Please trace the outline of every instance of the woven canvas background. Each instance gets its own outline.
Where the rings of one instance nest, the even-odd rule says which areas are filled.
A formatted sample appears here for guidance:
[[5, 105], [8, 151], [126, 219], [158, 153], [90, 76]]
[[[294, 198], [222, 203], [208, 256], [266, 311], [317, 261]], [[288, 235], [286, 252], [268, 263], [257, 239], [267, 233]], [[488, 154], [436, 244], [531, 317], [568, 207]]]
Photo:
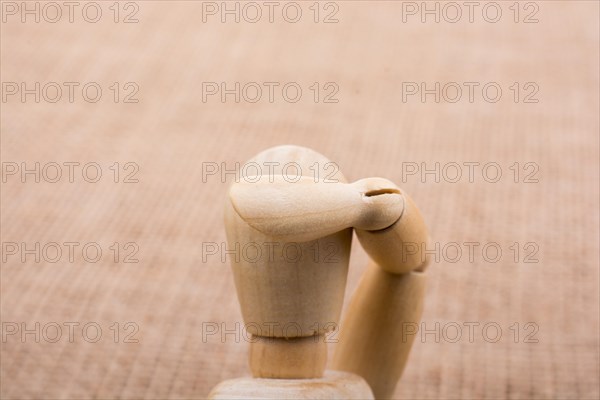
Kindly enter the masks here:
[[[98, 243], [104, 251], [101, 261], [89, 264], [77, 252], [72, 263], [65, 254], [57, 264], [5, 254], [1, 272], [1, 316], [4, 334], [15, 323], [28, 328], [63, 325], [62, 338], [55, 343], [20, 333], [4, 337], [1, 353], [1, 398], [6, 399], [94, 398], [163, 399], [203, 398], [221, 380], [247, 375], [246, 342], [231, 335], [202, 338], [203, 326], [212, 321], [232, 330], [241, 319], [229, 266], [214, 256], [202, 261], [202, 242], [224, 242], [222, 207], [228, 184], [213, 175], [203, 182], [202, 162], [227, 163], [228, 168], [273, 145], [290, 143], [311, 147], [335, 161], [350, 180], [380, 175], [400, 183], [421, 208], [436, 242], [497, 242], [504, 251], [500, 262], [487, 262], [478, 252], [471, 262], [465, 253], [456, 264], [443, 260], [431, 265], [424, 319], [427, 328], [462, 326], [462, 337], [455, 343], [431, 334], [417, 340], [395, 397], [408, 399], [461, 398], [599, 398], [598, 290], [598, 84], [599, 9], [596, 1], [539, 1], [538, 24], [515, 23], [508, 3], [501, 3], [504, 14], [499, 23], [488, 23], [476, 12], [474, 22], [420, 22], [418, 15], [402, 22], [402, 3], [389, 1], [339, 1], [338, 24], [314, 23], [310, 3], [301, 3], [304, 13], [300, 23], [287, 23], [277, 13], [275, 23], [220, 23], [217, 15], [202, 23], [202, 2], [137, 1], [139, 24], [114, 23], [107, 2], [100, 23], [87, 23], [77, 13], [74, 23], [23, 22], [11, 15], [1, 27], [2, 82], [96, 82], [104, 89], [102, 100], [92, 105], [78, 97], [53, 103], [12, 96], [2, 103], [1, 159], [3, 163], [99, 163], [104, 174], [98, 183], [88, 183], [76, 174], [74, 182], [22, 182], [19, 175], [6, 176], [1, 195], [2, 243]], [[202, 82], [298, 82], [304, 90], [302, 100], [292, 104], [277, 96], [273, 102], [202, 101]], [[456, 103], [414, 97], [402, 102], [402, 82], [498, 82], [504, 95], [496, 104], [482, 99], [480, 90], [472, 103], [464, 96]], [[490, 184], [477, 175], [471, 184], [465, 175], [458, 184], [411, 176], [403, 182], [402, 171], [407, 162], [433, 163], [495, 162], [502, 167], [502, 180]], [[336, 104], [314, 103], [309, 85], [335, 82], [339, 87]], [[354, 243], [346, 304], [368, 260], [362, 249]], [[112, 163], [128, 163], [139, 165], [138, 183], [113, 183]], [[138, 103], [113, 102], [112, 82], [136, 82]], [[511, 164], [537, 163], [539, 183], [514, 183]], [[512, 83], [536, 82], [538, 103], [514, 103]], [[110, 247], [113, 242], [138, 244], [137, 263], [115, 262]], [[82, 338], [81, 327], [91, 321], [102, 328], [102, 338], [94, 344]], [[530, 241], [539, 246], [538, 263], [523, 263], [523, 246]], [[493, 322], [503, 330], [496, 343], [484, 339], [481, 327]], [[136, 343], [124, 343], [126, 322], [137, 324]], [[71, 344], [64, 323], [79, 323]], [[522, 247], [518, 263], [509, 247], [516, 242]], [[465, 324], [479, 323], [471, 343]], [[525, 343], [525, 336], [537, 326], [536, 343]], [[115, 344], [113, 326], [119, 322], [120, 336]], [[520, 335], [514, 343], [515, 322]]]

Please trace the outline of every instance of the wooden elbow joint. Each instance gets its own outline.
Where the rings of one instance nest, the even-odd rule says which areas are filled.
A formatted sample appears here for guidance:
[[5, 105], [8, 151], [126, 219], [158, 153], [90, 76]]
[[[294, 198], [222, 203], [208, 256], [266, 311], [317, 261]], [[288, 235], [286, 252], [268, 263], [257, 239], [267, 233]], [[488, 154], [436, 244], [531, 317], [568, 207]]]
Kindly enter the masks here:
[[429, 238], [425, 223], [419, 210], [408, 195], [401, 193], [404, 203], [403, 211], [399, 219], [390, 226], [384, 229], [371, 231], [367, 230], [356, 229], [357, 236], [361, 244], [372, 260], [380, 266], [384, 271], [394, 274], [403, 274], [415, 270], [424, 271], [428, 263], [426, 249]]

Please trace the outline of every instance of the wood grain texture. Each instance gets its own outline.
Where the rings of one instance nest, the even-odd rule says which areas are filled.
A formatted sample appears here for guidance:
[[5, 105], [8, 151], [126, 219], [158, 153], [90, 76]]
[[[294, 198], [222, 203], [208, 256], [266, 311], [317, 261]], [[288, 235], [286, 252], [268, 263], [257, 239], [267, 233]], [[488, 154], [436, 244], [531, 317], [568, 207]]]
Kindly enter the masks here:
[[373, 400], [373, 395], [367, 383], [361, 378], [348, 372], [332, 371], [327, 371], [324, 377], [320, 379], [255, 379], [241, 378], [229, 380], [221, 383], [210, 392], [209, 398], [215, 400], [248, 399], [269, 399], [278, 400], [283, 398], [304, 399], [326, 399]]
[[398, 195], [402, 197], [402, 215], [391, 225], [381, 230], [372, 230], [356, 229], [356, 233], [360, 243], [370, 257], [384, 270], [392, 274], [402, 274], [417, 270], [423, 271], [431, 260], [427, 250], [432, 248], [424, 219], [414, 201], [404, 192]]
[[327, 345], [324, 335], [316, 335], [311, 337], [285, 338], [277, 338], [261, 336], [254, 337], [249, 347], [249, 366], [254, 378], [262, 378], [293, 379], [322, 378], [325, 370], [327, 358]]
[[399, 275], [387, 273], [378, 265], [373, 263], [368, 268], [361, 280], [342, 323], [339, 344], [336, 350], [331, 368], [351, 372], [364, 378], [371, 388], [376, 399], [392, 399], [396, 385], [405, 367], [421, 321], [426, 283], [426, 274], [422, 272], [411, 272]]
[[[541, 1], [537, 24], [514, 23], [505, 3], [501, 22], [420, 23], [419, 14], [403, 23], [401, 2], [339, 1], [338, 24], [314, 24], [308, 5], [301, 23], [220, 23], [218, 16], [202, 23], [202, 2], [142, 1], [138, 24], [115, 24], [107, 7], [101, 23], [20, 23], [18, 17], [0, 25], [2, 82], [98, 82], [105, 91], [100, 102], [21, 102], [17, 95], [1, 105], [1, 162], [30, 163], [99, 162], [104, 174], [100, 182], [68, 181], [66, 167], [61, 182], [22, 183], [19, 175], [8, 177], [0, 192], [2, 242], [33, 243], [99, 242], [105, 252], [100, 262], [88, 263], [79, 256], [54, 263], [8, 255], [0, 268], [1, 323], [25, 323], [27, 329], [57, 321], [63, 328], [61, 340], [54, 343], [14, 334], [0, 344], [0, 397], [10, 399], [113, 399], [203, 399], [219, 381], [250, 375], [246, 335], [227, 255], [207, 255], [205, 243], [222, 246], [226, 241], [221, 207], [235, 176], [203, 175], [202, 163], [232, 168], [267, 147], [288, 143], [311, 147], [331, 158], [351, 181], [367, 176], [385, 176], [411, 195], [424, 216], [434, 245], [460, 244], [463, 256], [431, 257], [423, 318], [427, 334], [417, 337], [394, 399], [596, 399], [600, 397], [598, 339], [598, 200], [598, 69], [598, 3], [593, 1]], [[213, 96], [202, 102], [202, 82], [239, 82], [298, 82], [304, 91], [297, 104], [280, 100], [251, 103]], [[403, 102], [402, 83], [467, 82], [500, 83], [504, 93], [499, 102], [469, 101], [464, 85], [462, 100], [452, 103], [414, 96]], [[345, 308], [369, 259], [357, 244], [352, 249]], [[137, 82], [139, 103], [114, 103], [109, 85]], [[528, 82], [538, 83], [537, 103], [515, 103], [510, 85]], [[138, 243], [137, 264], [113, 262], [112, 243]], [[338, 84], [337, 103], [314, 102], [313, 82]], [[94, 344], [82, 339], [81, 328], [91, 321], [101, 325], [103, 338]], [[499, 163], [503, 174], [496, 184], [482, 179], [481, 170], [489, 162]], [[497, 243], [504, 250], [499, 261], [489, 263], [481, 255], [485, 243]], [[462, 166], [462, 177], [456, 184], [442, 178], [442, 167], [454, 162]], [[137, 162], [139, 183], [122, 183], [125, 162]], [[124, 343], [126, 322], [136, 322], [138, 343]], [[523, 169], [528, 161], [538, 166], [538, 183], [523, 183], [533, 168]], [[421, 176], [422, 164], [430, 170], [440, 163], [440, 179]], [[67, 322], [79, 322], [74, 341], [69, 343]], [[110, 165], [121, 162], [120, 183], [115, 183]], [[465, 162], [479, 163], [471, 183]], [[480, 242], [470, 261], [466, 242]], [[120, 322], [118, 343], [109, 326]], [[510, 167], [519, 162], [518, 184]], [[495, 323], [503, 330], [499, 340], [495, 340]], [[454, 342], [456, 324], [463, 330]], [[514, 242], [520, 250], [515, 263]], [[409, 166], [420, 170], [411, 176]]]

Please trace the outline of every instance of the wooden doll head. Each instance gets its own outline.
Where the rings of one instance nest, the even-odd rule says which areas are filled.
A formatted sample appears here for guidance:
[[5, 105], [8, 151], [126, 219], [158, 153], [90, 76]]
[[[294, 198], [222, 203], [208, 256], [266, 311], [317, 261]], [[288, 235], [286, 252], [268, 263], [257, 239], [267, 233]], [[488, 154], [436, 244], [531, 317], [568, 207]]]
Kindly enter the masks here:
[[338, 328], [347, 276], [353, 227], [365, 231], [377, 231], [389, 227], [399, 219], [404, 209], [404, 198], [394, 184], [382, 178], [369, 178], [348, 184], [341, 173], [324, 175], [324, 170], [337, 171], [337, 166], [321, 155], [309, 149], [295, 146], [279, 146], [261, 153], [245, 164], [241, 179], [230, 187], [225, 213], [229, 250], [238, 255], [232, 264], [236, 288], [246, 328], [254, 337], [250, 347], [250, 365], [256, 377], [297, 378], [321, 377], [325, 366], [326, 354], [325, 333]]
[[[236, 288], [246, 328], [255, 338], [256, 342], [251, 344], [251, 357], [253, 347], [262, 346], [264, 338], [275, 338], [296, 339], [295, 346], [286, 346], [287, 342], [273, 342], [273, 346], [282, 345], [288, 353], [291, 347], [305, 353], [307, 357], [313, 357], [320, 366], [308, 373], [309, 377], [321, 375], [325, 365], [326, 349], [322, 334], [337, 327], [342, 307], [348, 268], [352, 233], [352, 229], [348, 228], [308, 241], [283, 240], [278, 237], [260, 231], [251, 226], [235, 209], [232, 201], [227, 201], [225, 215], [229, 249], [238, 248], [241, 256], [232, 263]], [[314, 181], [315, 168], [323, 169], [330, 161], [318, 153], [309, 149], [295, 146], [281, 146], [266, 150], [247, 162], [247, 165], [259, 166], [264, 179], [287, 177], [292, 182], [297, 173]], [[242, 175], [239, 179], [259, 198], [265, 194], [256, 178]], [[287, 377], [306, 377], [307, 372], [297, 371], [290, 365], [291, 372], [281, 372]], [[335, 176], [341, 183], [346, 181], [340, 172]], [[257, 168], [246, 167], [242, 170], [250, 171]], [[303, 365], [297, 360], [290, 364]], [[309, 341], [299, 339], [309, 337]]]
[[[410, 198], [391, 182], [382, 178], [366, 178], [348, 184], [336, 165], [315, 151], [297, 146], [281, 146], [266, 150], [247, 162], [238, 181], [230, 187], [225, 208], [225, 222], [235, 284], [246, 330], [252, 334], [249, 353], [251, 370], [255, 378], [279, 378], [254, 380], [243, 379], [224, 382], [211, 393], [216, 398], [228, 398], [235, 393], [255, 393], [258, 398], [282, 398], [296, 393], [308, 398], [346, 397], [351, 398], [372, 398], [371, 388], [376, 397], [390, 397], [405, 365], [412, 340], [400, 340], [404, 324], [419, 321], [422, 309], [427, 259], [424, 249], [429, 237], [422, 216]], [[327, 358], [326, 332], [339, 328], [348, 268], [353, 227], [363, 247], [373, 260], [353, 297], [340, 336], [332, 367], [337, 371], [323, 375]], [[347, 381], [357, 385], [347, 394]], [[406, 254], [407, 245], [415, 250]]]

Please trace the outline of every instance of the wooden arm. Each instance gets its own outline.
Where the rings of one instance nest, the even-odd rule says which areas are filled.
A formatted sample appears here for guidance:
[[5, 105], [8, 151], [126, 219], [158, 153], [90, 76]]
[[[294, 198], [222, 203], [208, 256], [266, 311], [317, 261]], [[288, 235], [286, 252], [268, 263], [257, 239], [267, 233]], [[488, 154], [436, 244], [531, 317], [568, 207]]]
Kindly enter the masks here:
[[278, 240], [289, 242], [304, 242], [321, 238], [352, 227], [368, 231], [375, 231], [388, 227], [400, 218], [404, 210], [404, 200], [398, 188], [390, 181], [380, 178], [366, 178], [350, 184], [339, 182], [316, 182], [310, 177], [278, 175], [257, 177], [231, 185], [229, 197], [235, 210], [243, 220], [255, 229]]
[[365, 379], [372, 389], [376, 399], [386, 399], [391, 397], [404, 369], [422, 314], [426, 276], [424, 270], [427, 265], [427, 259], [423, 251], [428, 238], [427, 232], [422, 216], [410, 198], [404, 194], [406, 206], [400, 219], [389, 228], [377, 231], [356, 231], [360, 242], [373, 260], [363, 276], [353, 297], [343, 322], [332, 368], [357, 374]]

